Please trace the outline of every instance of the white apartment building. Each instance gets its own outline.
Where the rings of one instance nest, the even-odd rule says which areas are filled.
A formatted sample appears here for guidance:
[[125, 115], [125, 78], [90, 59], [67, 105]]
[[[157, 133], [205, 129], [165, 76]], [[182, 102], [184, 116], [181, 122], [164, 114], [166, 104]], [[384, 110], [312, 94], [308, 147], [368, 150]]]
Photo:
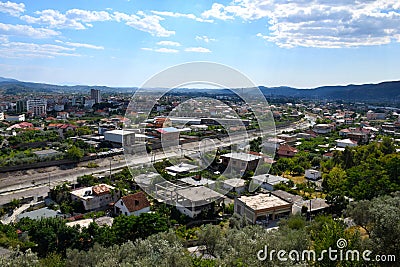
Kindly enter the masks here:
[[30, 99], [32, 100], [27, 100], [27, 111], [32, 113], [33, 116], [38, 116], [42, 114], [46, 114], [47, 110], [47, 100], [45, 99]]

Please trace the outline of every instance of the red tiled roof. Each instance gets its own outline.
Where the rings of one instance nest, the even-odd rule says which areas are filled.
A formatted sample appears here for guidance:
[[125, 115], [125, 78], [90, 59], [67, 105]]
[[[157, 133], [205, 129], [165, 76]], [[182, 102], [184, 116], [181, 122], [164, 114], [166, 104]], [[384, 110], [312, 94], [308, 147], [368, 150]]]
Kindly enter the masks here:
[[280, 151], [287, 151], [295, 153], [299, 152], [298, 151], [297, 149], [286, 144], [282, 144], [284, 145], [280, 145], [279, 150]]
[[19, 126], [22, 128], [32, 128], [33, 126], [33, 124], [28, 122], [21, 122], [23, 123], [19, 123]]
[[92, 189], [93, 193], [98, 196], [108, 194], [110, 193], [110, 189], [104, 184], [100, 184], [100, 185], [93, 186]]
[[130, 212], [132, 212], [137, 211], [150, 206], [150, 204], [146, 196], [143, 192], [139, 192], [134, 194], [122, 197], [122, 201], [129, 211]]

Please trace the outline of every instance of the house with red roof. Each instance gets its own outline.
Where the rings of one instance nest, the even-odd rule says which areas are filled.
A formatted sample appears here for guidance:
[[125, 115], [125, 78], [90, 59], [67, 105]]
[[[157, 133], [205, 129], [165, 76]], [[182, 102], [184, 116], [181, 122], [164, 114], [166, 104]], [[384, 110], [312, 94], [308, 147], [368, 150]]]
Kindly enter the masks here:
[[137, 193], [125, 196], [120, 198], [114, 205], [114, 213], [118, 215], [122, 215], [121, 214], [129, 216], [132, 215], [138, 216], [142, 213], [146, 213], [150, 211], [150, 203], [145, 194], [145, 193], [141, 192], [137, 192]]
[[279, 156], [280, 157], [294, 157], [298, 152], [299, 151], [295, 148], [287, 144], [282, 144], [277, 151], [277, 153]]
[[7, 128], [6, 130], [21, 129], [34, 129], [34, 127], [32, 123], [26, 122], [20, 122], [22, 123], [15, 124]]

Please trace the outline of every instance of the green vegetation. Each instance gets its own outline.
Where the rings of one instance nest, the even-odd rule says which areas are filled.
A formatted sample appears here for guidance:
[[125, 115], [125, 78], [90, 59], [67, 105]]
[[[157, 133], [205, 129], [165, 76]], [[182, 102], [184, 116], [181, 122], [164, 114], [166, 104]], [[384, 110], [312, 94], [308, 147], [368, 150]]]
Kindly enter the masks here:
[[82, 159], [84, 155], [84, 152], [79, 148], [74, 145], [72, 147], [67, 150], [67, 157], [70, 159], [78, 161]]
[[372, 198], [388, 194], [400, 190], [400, 155], [395, 153], [394, 143], [388, 138], [384, 138], [381, 143], [375, 142], [362, 146], [351, 148], [347, 148], [342, 152], [335, 153], [333, 158], [322, 163], [322, 168], [325, 173], [323, 176], [323, 188], [325, 193], [327, 193], [327, 200], [336, 205], [339, 211], [346, 207], [347, 203], [345, 196], [358, 200], [371, 200]]
[[[367, 238], [362, 238], [361, 233], [355, 228], [349, 228], [340, 220], [336, 220], [329, 216], [317, 216], [313, 222], [307, 222], [303, 216], [293, 216], [280, 222], [279, 229], [269, 233], [259, 226], [249, 226], [244, 221], [233, 216], [230, 220], [229, 227], [226, 222], [216, 225], [206, 225], [189, 229], [185, 227], [180, 227], [175, 230], [167, 230], [166, 220], [155, 214], [136, 217], [131, 216], [117, 217], [114, 227], [102, 227], [92, 224], [87, 228], [79, 229], [65, 226], [63, 221], [58, 219], [48, 219], [36, 222], [32, 221], [24, 221], [24, 230], [29, 229], [29, 238], [40, 245], [32, 248], [33, 253], [29, 250], [24, 253], [15, 253], [8, 259], [0, 259], [0, 266], [41, 266], [45, 263], [50, 263], [54, 266], [293, 266], [297, 264], [320, 266], [365, 266], [370, 263], [362, 261], [330, 261], [327, 256], [321, 261], [289, 259], [283, 265], [276, 256], [271, 260], [260, 261], [256, 254], [267, 246], [269, 250], [301, 251], [309, 249], [315, 250], [317, 256], [321, 255], [322, 251], [337, 248], [337, 240], [343, 237], [347, 242], [346, 250], [356, 250], [363, 251], [367, 249], [372, 251], [370, 258], [378, 254], [392, 255], [399, 256], [399, 244], [396, 240], [397, 235], [391, 236], [392, 232], [380, 233], [375, 233], [383, 238], [376, 239], [372, 236]], [[400, 196], [396, 196], [379, 198], [371, 202], [371, 208], [365, 211], [365, 215], [371, 218], [371, 231], [376, 227], [387, 225], [397, 234], [400, 224], [398, 207]], [[188, 240], [196, 240], [197, 244], [204, 246], [208, 259], [191, 255], [185, 248]], [[391, 214], [385, 222], [373, 221], [387, 212]], [[67, 233], [70, 240], [63, 239]], [[39, 224], [44, 230], [38, 230]]]

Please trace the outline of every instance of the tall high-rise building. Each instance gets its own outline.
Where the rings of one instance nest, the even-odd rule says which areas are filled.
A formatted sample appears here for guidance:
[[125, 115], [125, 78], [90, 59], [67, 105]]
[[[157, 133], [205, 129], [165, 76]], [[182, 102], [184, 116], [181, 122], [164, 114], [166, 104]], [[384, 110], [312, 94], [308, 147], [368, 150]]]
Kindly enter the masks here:
[[95, 102], [96, 104], [101, 102], [101, 99], [100, 90], [95, 89], [91, 89], [91, 99], [95, 100]]
[[16, 112], [18, 113], [22, 113], [27, 111], [27, 100], [25, 99], [21, 99], [23, 100], [18, 100], [16, 103]]
[[32, 113], [33, 116], [38, 116], [44, 114], [46, 114], [47, 110], [47, 100], [45, 99], [30, 99], [32, 100], [27, 100], [27, 111]]

